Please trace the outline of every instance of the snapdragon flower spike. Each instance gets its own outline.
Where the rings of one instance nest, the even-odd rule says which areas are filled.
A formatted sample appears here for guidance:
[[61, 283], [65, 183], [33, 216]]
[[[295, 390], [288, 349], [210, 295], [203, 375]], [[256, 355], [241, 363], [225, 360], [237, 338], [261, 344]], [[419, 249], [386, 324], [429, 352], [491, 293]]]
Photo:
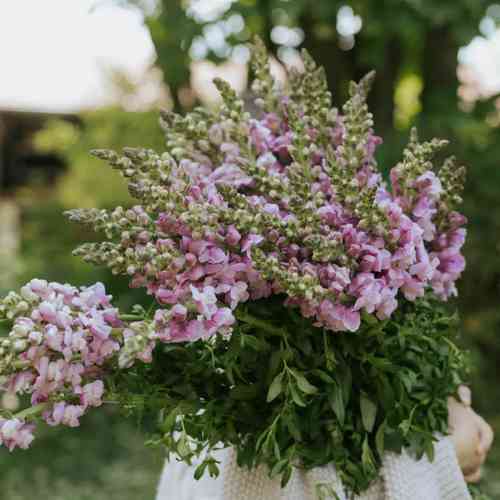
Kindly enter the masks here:
[[117, 309], [113, 308], [102, 284], [98, 283], [92, 286], [78, 289], [72, 286], [36, 279], [22, 287], [19, 294], [12, 293], [0, 303], [0, 315], [12, 321], [12, 327], [8, 335], [0, 343], [0, 374], [5, 381], [3, 389], [13, 393], [31, 395], [31, 406], [10, 418], [0, 418], [0, 442], [11, 450], [16, 447], [27, 448], [33, 439], [34, 424], [28, 421], [40, 416], [50, 425], [78, 426], [80, 417], [90, 408], [101, 405], [104, 392], [104, 371], [106, 363], [113, 359], [121, 348], [123, 324], [119, 318]]
[[[192, 341], [219, 333], [228, 334], [235, 319], [234, 311], [242, 302], [284, 293], [287, 305], [300, 308], [304, 316], [315, 318], [316, 324], [332, 331], [357, 331], [363, 313], [383, 321], [391, 316], [402, 299], [412, 301], [431, 291], [443, 300], [456, 294], [455, 283], [466, 265], [460, 251], [465, 237], [465, 218], [456, 211], [463, 182], [463, 169], [454, 170], [450, 159], [439, 169], [432, 164], [435, 155], [446, 143], [438, 140], [420, 143], [415, 131], [400, 163], [392, 169], [389, 186], [380, 176], [374, 154], [382, 139], [376, 136], [366, 100], [373, 74], [350, 86], [350, 98], [340, 111], [332, 107], [323, 73], [304, 52], [305, 72], [290, 72], [290, 88], [279, 89], [274, 86], [262, 44], [258, 42], [253, 61], [257, 82], [252, 86], [260, 114], [252, 117], [237, 94], [222, 80], [214, 81], [224, 101], [217, 113], [199, 109], [183, 117], [163, 112], [161, 122], [167, 136], [166, 151], [160, 154], [150, 150], [124, 150], [123, 156], [112, 151], [98, 150], [93, 153], [120, 171], [129, 183], [129, 190], [139, 201], [131, 210], [117, 209], [111, 212], [74, 210], [69, 217], [104, 231], [108, 241], [84, 246], [76, 251], [88, 261], [109, 266], [113, 272], [130, 276], [132, 287], [144, 287], [158, 302], [153, 331], [143, 338], [168, 342]], [[150, 344], [133, 345], [130, 353]]]

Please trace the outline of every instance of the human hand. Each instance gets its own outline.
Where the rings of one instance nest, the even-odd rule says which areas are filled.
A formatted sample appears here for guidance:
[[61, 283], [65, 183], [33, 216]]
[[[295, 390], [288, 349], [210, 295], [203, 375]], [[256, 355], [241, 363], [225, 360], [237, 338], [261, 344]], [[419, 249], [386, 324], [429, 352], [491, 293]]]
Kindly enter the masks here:
[[480, 480], [481, 476], [481, 472], [480, 467], [484, 462], [493, 441], [493, 431], [487, 422], [471, 408], [471, 394], [469, 389], [464, 386], [460, 386], [459, 393], [460, 401], [454, 398], [449, 398], [448, 402], [449, 416], [448, 422], [452, 440], [454, 444], [458, 460], [466, 481], [469, 482], [476, 482]]

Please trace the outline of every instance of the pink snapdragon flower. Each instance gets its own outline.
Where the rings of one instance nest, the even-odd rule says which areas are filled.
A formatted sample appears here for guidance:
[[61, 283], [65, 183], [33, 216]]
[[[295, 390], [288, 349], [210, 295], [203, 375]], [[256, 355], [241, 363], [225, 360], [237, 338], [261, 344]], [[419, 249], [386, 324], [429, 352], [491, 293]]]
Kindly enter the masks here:
[[35, 426], [31, 424], [28, 424], [18, 418], [14, 418], [7, 420], [0, 417], [0, 444], [6, 446], [11, 451], [16, 448], [27, 449], [34, 439], [33, 433]]
[[[19, 299], [27, 301], [23, 313], [14, 317], [11, 330], [3, 345], [11, 354], [0, 364], [3, 375], [7, 376], [6, 389], [14, 393], [30, 393], [32, 409], [26, 415], [41, 413], [43, 419], [50, 425], [78, 426], [80, 417], [91, 407], [101, 406], [104, 392], [104, 383], [101, 377], [104, 365], [114, 359], [123, 344], [123, 337], [112, 337], [114, 327], [120, 333], [124, 326], [101, 283], [79, 289], [69, 286], [36, 279], [22, 287]], [[8, 420], [0, 418], [0, 442], [10, 449], [17, 447], [26, 448], [32, 442], [34, 425], [15, 417]]]
[[[146, 286], [162, 308], [157, 320], [158, 340], [166, 342], [190, 341], [229, 331], [232, 326], [213, 320], [218, 315], [227, 315], [241, 303], [283, 293], [285, 289], [279, 280], [263, 277], [255, 262], [255, 249], [265, 247], [269, 256], [274, 255], [281, 270], [310, 277], [329, 294], [327, 298], [303, 294], [285, 298], [285, 304], [299, 308], [305, 316], [314, 318], [318, 325], [334, 331], [354, 331], [359, 327], [361, 311], [382, 320], [389, 318], [402, 298], [413, 301], [432, 289], [443, 301], [457, 292], [454, 285], [465, 265], [460, 251], [464, 238], [460, 228], [466, 221], [454, 210], [448, 213], [448, 230], [440, 234], [438, 220], [440, 201], [445, 189], [438, 175], [430, 170], [419, 170], [417, 175], [408, 177], [398, 166], [391, 170], [390, 187], [386, 185], [375, 165], [374, 153], [381, 140], [370, 131], [363, 147], [364, 156], [352, 176], [351, 184], [359, 191], [367, 190], [373, 193], [373, 201], [380, 223], [370, 228], [354, 214], [352, 208], [340, 197], [328, 171], [323, 146], [317, 146], [311, 158], [311, 193], [321, 193], [323, 201], [312, 210], [317, 222], [314, 231], [344, 248], [341, 262], [315, 260], [313, 249], [301, 240], [287, 241], [276, 228], [261, 229], [253, 227], [246, 231], [234, 221], [194, 232], [189, 224], [164, 213], [156, 215], [155, 225], [162, 234], [155, 243], [160, 250], [177, 255], [170, 268], [153, 273], [146, 268], [132, 277], [133, 286]], [[291, 209], [290, 200], [259, 187], [246, 168], [250, 162], [260, 172], [265, 171], [269, 176], [268, 184], [290, 183], [289, 169], [292, 159], [294, 133], [290, 129], [286, 116], [269, 113], [249, 122], [248, 140], [255, 157], [250, 160], [240, 144], [230, 141], [222, 126], [212, 125], [209, 134], [211, 143], [220, 154], [216, 162], [208, 158], [181, 160], [178, 169], [172, 169], [172, 182], [183, 173], [191, 178], [183, 207], [196, 203], [209, 220], [209, 205], [226, 209], [231, 207], [219, 191], [230, 186], [246, 199], [250, 212], [259, 210], [263, 217], [271, 217], [275, 224], [297, 221], [298, 215]], [[344, 118], [340, 115], [330, 134], [332, 148], [336, 157], [340, 158], [345, 138]], [[319, 131], [312, 129], [307, 132], [312, 143], [317, 139]], [[130, 241], [130, 250], [142, 243]], [[282, 103], [286, 110], [287, 99]]]

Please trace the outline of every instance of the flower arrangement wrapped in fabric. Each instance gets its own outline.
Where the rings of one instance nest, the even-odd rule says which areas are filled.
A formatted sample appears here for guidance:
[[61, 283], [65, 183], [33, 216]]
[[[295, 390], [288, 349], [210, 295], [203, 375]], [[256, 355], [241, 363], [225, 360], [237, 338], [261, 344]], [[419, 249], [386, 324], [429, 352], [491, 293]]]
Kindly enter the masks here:
[[119, 315], [100, 284], [81, 289], [36, 279], [1, 302], [0, 315], [10, 326], [10, 333], [1, 342], [0, 370], [7, 390], [31, 395], [31, 406], [16, 415], [5, 414], [0, 421], [0, 440], [9, 448], [30, 446], [35, 421], [42, 419], [50, 425], [75, 425], [87, 410], [108, 400], [120, 402], [127, 411], [158, 412], [160, 425], [154, 441], [187, 462], [197, 455], [204, 457], [195, 474], [217, 474], [217, 463], [210, 453], [221, 446], [233, 446], [241, 466], [268, 465], [271, 476], [280, 476], [285, 485], [295, 467], [310, 468], [332, 462], [345, 485], [354, 491], [365, 490], [378, 473], [384, 451], [408, 449], [432, 457], [436, 435], [447, 431], [447, 397], [455, 393], [465, 370], [464, 356], [453, 342], [455, 319], [439, 303], [456, 294], [455, 282], [463, 270], [464, 217], [458, 211], [465, 170], [449, 158], [436, 168], [432, 160], [447, 143], [439, 139], [420, 143], [414, 130], [401, 162], [391, 170], [389, 187], [377, 169], [374, 152], [381, 139], [375, 135], [366, 100], [373, 74], [350, 86], [350, 98], [339, 111], [332, 106], [323, 71], [304, 53], [304, 72], [290, 71], [287, 88], [275, 88], [262, 44], [257, 41], [253, 58], [258, 116], [252, 117], [227, 82], [215, 80], [224, 102], [216, 113], [200, 108], [185, 116], [164, 112], [160, 122], [166, 133], [166, 152], [125, 148], [122, 155], [104, 149], [92, 152], [121, 172], [138, 204], [129, 209], [69, 211], [69, 218], [104, 233], [106, 242], [85, 244], [74, 252], [89, 262], [109, 267], [113, 273], [128, 276], [132, 287], [143, 287], [154, 300], [149, 313], [137, 306], [131, 315]]

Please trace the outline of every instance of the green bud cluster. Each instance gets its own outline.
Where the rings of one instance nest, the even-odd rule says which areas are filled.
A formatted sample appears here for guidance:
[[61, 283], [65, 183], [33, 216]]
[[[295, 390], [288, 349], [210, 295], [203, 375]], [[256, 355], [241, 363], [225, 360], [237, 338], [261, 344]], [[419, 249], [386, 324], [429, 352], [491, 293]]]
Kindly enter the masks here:
[[122, 243], [117, 243], [113, 242], [85, 243], [73, 251], [74, 256], [80, 256], [87, 262], [108, 267], [114, 275], [123, 274], [132, 276], [138, 272], [149, 277], [154, 277], [157, 273], [170, 267], [174, 259], [180, 256], [180, 253], [172, 248], [160, 248], [152, 242], [148, 242], [143, 245], [135, 245], [130, 241], [123, 240], [126, 236], [122, 234]]
[[256, 37], [254, 44], [254, 49], [252, 53], [251, 66], [255, 77], [251, 88], [256, 97], [256, 104], [262, 109], [266, 111], [275, 110], [276, 98], [275, 93], [273, 92], [275, 83], [270, 71], [269, 59], [266, 48], [263, 42], [260, 38]]
[[264, 278], [275, 281], [281, 286], [288, 296], [305, 298], [310, 301], [314, 300], [318, 301], [328, 296], [330, 292], [326, 288], [322, 287], [317, 277], [291, 270], [280, 265], [279, 261], [275, 256], [267, 255], [259, 248], [252, 248], [252, 254], [255, 264], [261, 271]]
[[343, 113], [344, 139], [343, 144], [338, 147], [338, 151], [340, 155], [340, 162], [343, 169], [343, 175], [346, 176], [354, 175], [361, 165], [365, 154], [364, 149], [366, 145], [369, 133], [373, 126], [373, 115], [369, 112], [367, 102], [367, 96], [373, 82], [376, 73], [372, 71], [365, 76], [359, 83], [350, 82], [349, 93], [350, 99], [345, 103], [342, 109]]
[[457, 166], [455, 157], [447, 158], [439, 171], [439, 177], [442, 183], [443, 188], [438, 205], [438, 213], [436, 217], [437, 223], [437, 227], [441, 230], [445, 230], [448, 222], [447, 217], [450, 211], [458, 208], [463, 203], [462, 194], [464, 187], [466, 175], [466, 168], [463, 166]]
[[156, 338], [154, 323], [150, 321], [137, 321], [129, 324], [127, 329], [134, 333], [124, 337], [124, 344], [119, 354], [118, 363], [120, 368], [126, 368], [131, 366], [140, 354], [146, 351], [148, 347]]
[[403, 194], [408, 200], [413, 200], [417, 192], [412, 186], [417, 178], [425, 172], [431, 170], [435, 170], [432, 160], [438, 152], [448, 145], [448, 140], [434, 139], [421, 143], [419, 142], [417, 128], [412, 128], [410, 135], [410, 140], [408, 145], [403, 152], [403, 160], [396, 165], [394, 172], [400, 179], [402, 179], [400, 183], [403, 189]]
[[0, 320], [14, 320], [16, 317], [21, 316], [29, 310], [29, 303], [20, 295], [16, 293], [11, 291], [5, 297], [0, 300]]
[[[363, 164], [367, 142], [373, 127], [373, 115], [368, 111], [367, 96], [376, 73], [372, 71], [365, 76], [359, 83], [351, 82], [349, 89], [349, 99], [342, 108], [343, 116], [343, 143], [335, 151], [330, 144], [326, 149], [326, 170], [329, 175], [337, 197], [340, 202], [351, 210], [353, 214], [362, 222], [366, 229], [371, 228], [381, 235], [385, 234], [384, 225], [380, 223], [384, 218], [383, 213], [377, 209], [375, 202], [376, 188], [365, 186], [361, 187], [354, 175]], [[375, 163], [371, 167], [376, 167]]]
[[160, 125], [166, 134], [166, 149], [175, 159], [190, 158], [197, 160], [200, 151], [207, 155], [212, 161], [217, 160], [218, 150], [217, 146], [222, 142], [222, 137], [218, 140], [214, 141], [210, 140], [210, 131], [212, 126], [215, 122], [215, 116], [208, 110], [204, 108], [198, 107], [191, 112], [183, 116], [164, 109], [160, 113]]
[[152, 231], [154, 226], [148, 215], [144, 212], [140, 216], [132, 210], [128, 210], [118, 205], [114, 210], [110, 211], [103, 209], [89, 208], [91, 209], [75, 209], [64, 212], [70, 221], [79, 223], [90, 227], [97, 232], [102, 232], [110, 239], [115, 236], [120, 236], [126, 231], [128, 235], [128, 239], [136, 239], [138, 235], [147, 231]]
[[330, 143], [329, 134], [330, 127], [334, 124], [337, 118], [337, 114], [336, 110], [332, 108], [332, 97], [331, 93], [328, 89], [328, 85], [324, 68], [318, 66], [307, 51], [304, 48], [301, 52], [304, 69], [303, 71], [299, 71], [293, 68], [290, 71], [290, 101], [293, 103], [300, 103], [300, 115], [305, 129], [315, 129], [319, 135], [317, 142], [325, 147]]
[[242, 99], [238, 97], [235, 90], [231, 87], [229, 83], [220, 78], [215, 78], [213, 82], [219, 92], [223, 102], [218, 111], [220, 119], [220, 123], [223, 129], [227, 130], [231, 139], [240, 145], [246, 145], [248, 142], [248, 134], [249, 132], [247, 124], [250, 118], [250, 114], [244, 110], [245, 103]]

